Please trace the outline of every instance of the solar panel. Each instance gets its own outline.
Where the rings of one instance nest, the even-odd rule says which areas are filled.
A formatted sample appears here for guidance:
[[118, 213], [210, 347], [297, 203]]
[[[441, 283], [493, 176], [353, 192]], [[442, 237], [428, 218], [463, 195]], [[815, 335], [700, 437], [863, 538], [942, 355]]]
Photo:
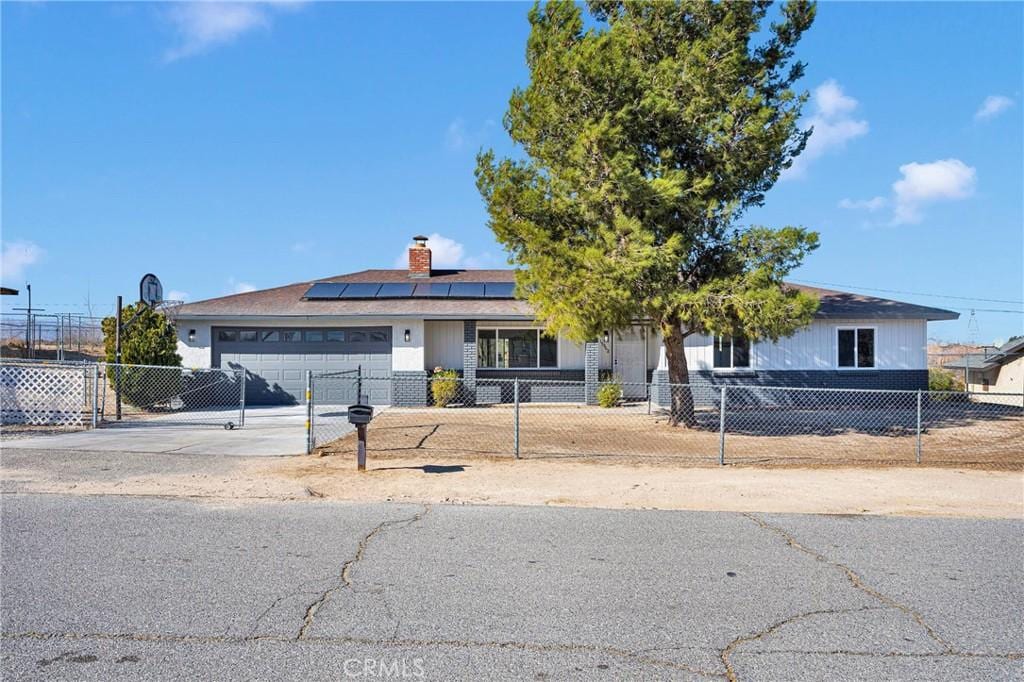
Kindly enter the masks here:
[[404, 298], [411, 297], [414, 285], [407, 283], [383, 283], [376, 295], [377, 298]]
[[339, 297], [344, 299], [351, 298], [374, 298], [382, 285], [379, 283], [352, 283], [344, 290]]
[[485, 289], [484, 296], [487, 298], [513, 298], [514, 287], [515, 287], [514, 283], [485, 283]]
[[485, 288], [483, 283], [458, 282], [451, 285], [450, 297], [457, 298], [483, 298], [485, 293]]
[[451, 285], [446, 283], [421, 283], [416, 284], [412, 295], [415, 297], [427, 297], [444, 298], [448, 297]]
[[303, 297], [307, 299], [335, 299], [339, 297], [346, 288], [347, 284], [331, 283], [315, 283], [306, 291]]

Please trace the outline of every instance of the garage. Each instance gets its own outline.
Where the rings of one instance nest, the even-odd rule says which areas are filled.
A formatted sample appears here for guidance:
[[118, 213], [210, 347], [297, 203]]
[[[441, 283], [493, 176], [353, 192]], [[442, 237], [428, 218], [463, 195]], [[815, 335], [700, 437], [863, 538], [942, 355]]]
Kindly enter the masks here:
[[[246, 403], [255, 405], [303, 403], [306, 372], [311, 370], [314, 374], [360, 370], [363, 378], [385, 379], [391, 377], [392, 357], [391, 327], [278, 328], [243, 327], [213, 327], [213, 365], [226, 368], [244, 367], [247, 371]], [[362, 390], [374, 404], [390, 404], [390, 381], [364, 381]], [[338, 404], [349, 404], [357, 401], [356, 381], [337, 383], [328, 399]]]

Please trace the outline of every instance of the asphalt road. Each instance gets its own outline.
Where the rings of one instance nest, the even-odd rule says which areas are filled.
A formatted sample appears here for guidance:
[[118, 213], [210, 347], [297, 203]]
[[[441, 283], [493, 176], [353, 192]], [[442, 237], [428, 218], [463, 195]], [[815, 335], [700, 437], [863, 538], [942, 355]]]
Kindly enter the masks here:
[[842, 679], [1020, 679], [1024, 673], [1024, 522], [1012, 521], [766, 515], [547, 508], [339, 504], [321, 501], [282, 503], [215, 503], [145, 498], [4, 494], [1, 502], [0, 605], [3, 679], [535, 679], [716, 679], [765, 680]]

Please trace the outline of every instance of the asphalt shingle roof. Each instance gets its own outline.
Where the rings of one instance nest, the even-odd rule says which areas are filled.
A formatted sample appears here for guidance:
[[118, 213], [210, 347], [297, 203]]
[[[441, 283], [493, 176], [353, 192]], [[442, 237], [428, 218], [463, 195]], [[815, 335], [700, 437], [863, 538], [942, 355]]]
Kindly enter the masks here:
[[[515, 272], [509, 269], [471, 270], [434, 270], [429, 278], [410, 278], [406, 269], [362, 271], [295, 283], [279, 287], [231, 295], [184, 304], [175, 310], [178, 318], [210, 317], [289, 316], [400, 316], [470, 318], [532, 318], [532, 309], [525, 301], [505, 299], [466, 299], [444, 298], [302, 300], [302, 296], [311, 285], [318, 282], [350, 283], [355, 282], [515, 282]], [[798, 285], [788, 285], [818, 296], [820, 304], [816, 317], [835, 319], [908, 319], [951, 320], [960, 316], [956, 312], [858, 294]]]

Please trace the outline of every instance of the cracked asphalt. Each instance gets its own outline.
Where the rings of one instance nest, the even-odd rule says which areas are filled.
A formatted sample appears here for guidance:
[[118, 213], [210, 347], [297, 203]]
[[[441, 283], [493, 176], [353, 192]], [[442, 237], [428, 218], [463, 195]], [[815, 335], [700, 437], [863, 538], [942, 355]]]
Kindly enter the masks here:
[[1021, 679], [1024, 675], [1024, 525], [1021, 521], [546, 508], [301, 502], [239, 503], [139, 497], [3, 494], [0, 511], [0, 665], [4, 679], [624, 679], [814, 680], [819, 679]]

